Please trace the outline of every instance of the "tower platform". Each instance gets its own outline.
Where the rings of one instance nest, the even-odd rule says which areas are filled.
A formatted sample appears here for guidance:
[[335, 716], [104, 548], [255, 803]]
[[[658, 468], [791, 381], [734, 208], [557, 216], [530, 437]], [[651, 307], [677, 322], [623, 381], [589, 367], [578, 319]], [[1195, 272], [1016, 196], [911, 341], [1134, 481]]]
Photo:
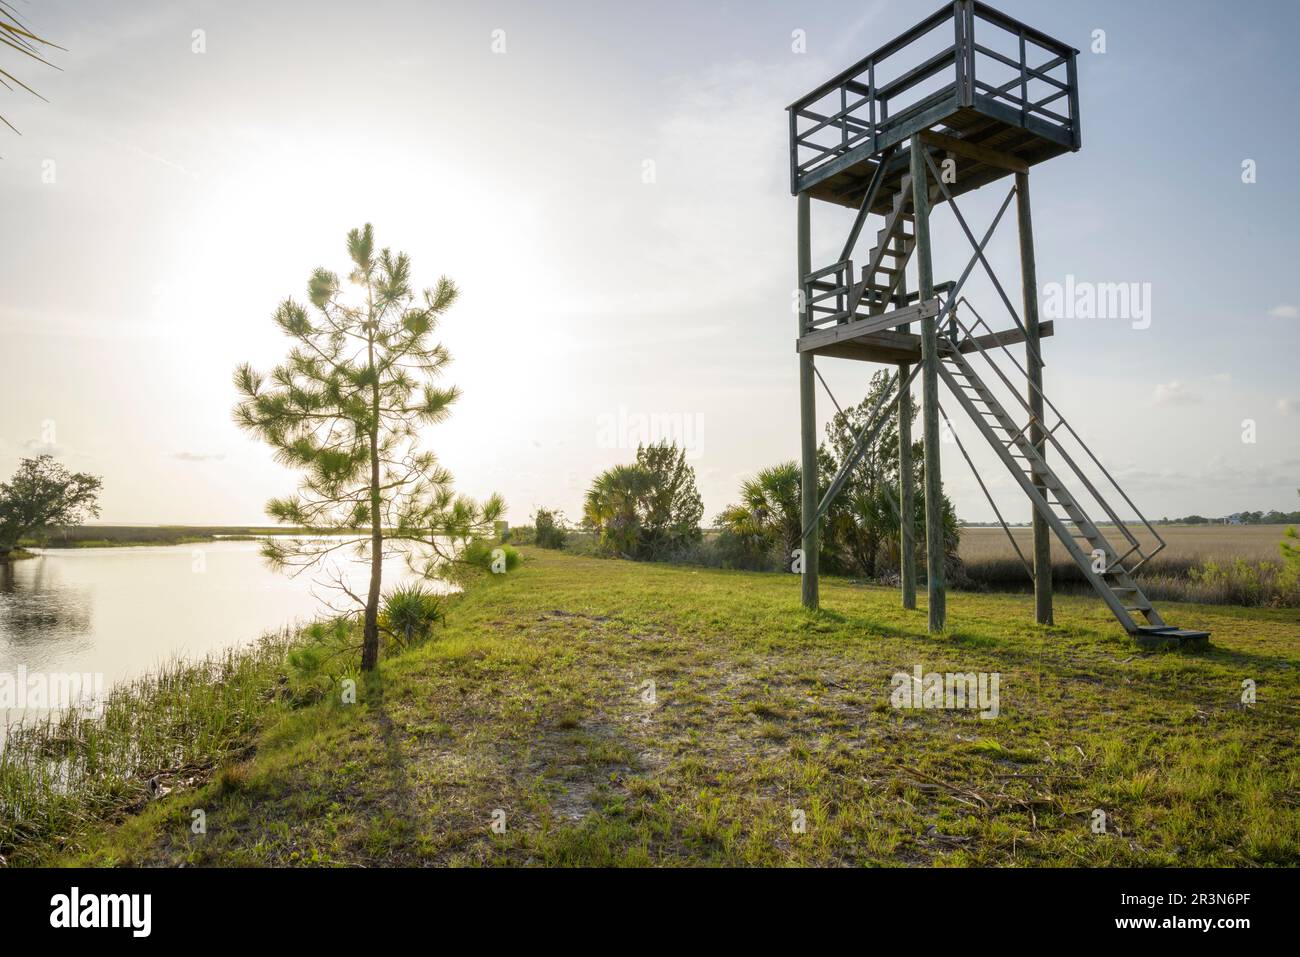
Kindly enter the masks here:
[[955, 196], [1081, 146], [1076, 69], [1077, 50], [982, 3], [971, 0], [955, 0], [789, 106], [791, 193], [807, 192], [812, 198], [852, 208], [860, 208], [877, 167], [884, 163], [884, 181], [870, 212], [883, 214], [909, 168], [907, 141], [918, 132], [954, 163], [949, 191]]

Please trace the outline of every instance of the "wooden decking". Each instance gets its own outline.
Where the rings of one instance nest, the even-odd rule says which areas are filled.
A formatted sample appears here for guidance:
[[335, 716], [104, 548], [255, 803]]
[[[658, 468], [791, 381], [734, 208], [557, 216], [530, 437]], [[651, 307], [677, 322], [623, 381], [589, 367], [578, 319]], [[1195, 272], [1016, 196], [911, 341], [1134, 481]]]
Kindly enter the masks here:
[[[958, 108], [941, 122], [937, 130], [923, 133], [923, 138], [936, 148], [939, 157], [953, 160], [954, 181], [946, 184], [951, 194], [957, 196], [1072, 150], [1072, 146], [996, 118], [973, 108]], [[807, 175], [802, 185], [816, 199], [855, 209], [860, 206], [877, 165], [875, 158], [864, 156], [855, 160], [853, 154], [847, 154], [843, 165], [837, 164]], [[910, 150], [905, 148], [895, 153], [886, 163], [884, 180], [871, 213], [884, 215], [910, 164]], [[931, 201], [943, 201], [936, 189]]]
[[[914, 364], [921, 362], [921, 338], [919, 334], [880, 328], [878, 320], [889, 317], [875, 317], [815, 331], [796, 341], [796, 352], [889, 364]], [[1002, 345], [1011, 345], [1025, 341], [1025, 335], [1019, 328], [1013, 329], [962, 341], [958, 350], [965, 354]], [[1039, 326], [1039, 338], [1052, 336], [1054, 331], [1053, 321], [1044, 321]]]

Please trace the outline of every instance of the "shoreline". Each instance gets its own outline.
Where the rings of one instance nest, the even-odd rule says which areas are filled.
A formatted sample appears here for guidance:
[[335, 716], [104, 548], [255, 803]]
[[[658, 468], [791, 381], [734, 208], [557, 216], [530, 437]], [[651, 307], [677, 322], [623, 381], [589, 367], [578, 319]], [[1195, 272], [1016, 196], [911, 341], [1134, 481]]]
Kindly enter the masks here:
[[[243, 707], [233, 728], [156, 769], [146, 761], [137, 775], [54, 820], [71, 822], [18, 852], [0, 848], [15, 863], [170, 866], [629, 864], [652, 865], [1259, 866], [1296, 860], [1297, 822], [1285, 799], [1293, 743], [1287, 714], [1272, 707], [1243, 713], [1237, 701], [1240, 656], [1249, 655], [1277, 701], [1298, 692], [1292, 614], [1191, 604], [1179, 612], [1215, 633], [1209, 651], [1149, 653], [1134, 649], [1094, 599], [1060, 595], [1055, 636], [1071, 653], [1046, 655], [1027, 596], [953, 594], [963, 616], [962, 641], [935, 643], [917, 613], [898, 609], [894, 590], [825, 580], [825, 613], [803, 614], [790, 579], [776, 575], [604, 560], [528, 548], [520, 570], [483, 579], [458, 599], [447, 624], [421, 645], [382, 657], [378, 674], [356, 678], [352, 702], [338, 693], [347, 668], [303, 682], [291, 642], [249, 667], [234, 664], [187, 678], [175, 694], [145, 691], [121, 707], [148, 733], [173, 728], [177, 706], [208, 728]], [[920, 663], [932, 671], [1000, 672], [1003, 695], [999, 721], [943, 711], [891, 711], [889, 674]], [[1092, 840], [1076, 809], [1105, 806], [1142, 841]], [[835, 810], [815, 817], [817, 841], [788, 841], [790, 805]], [[42, 746], [75, 762], [94, 737], [50, 734]], [[772, 780], [798, 782], [798, 792], [774, 801]], [[963, 795], [984, 794], [984, 814], [972, 815]], [[487, 827], [494, 807], [509, 817], [501, 834]], [[158, 755], [174, 753], [176, 741], [148, 738]], [[194, 809], [204, 810], [209, 831], [191, 832]], [[1188, 814], [1204, 824], [1188, 833]], [[1201, 794], [1217, 795], [1207, 813]], [[1194, 707], [1209, 717], [1187, 721]]]

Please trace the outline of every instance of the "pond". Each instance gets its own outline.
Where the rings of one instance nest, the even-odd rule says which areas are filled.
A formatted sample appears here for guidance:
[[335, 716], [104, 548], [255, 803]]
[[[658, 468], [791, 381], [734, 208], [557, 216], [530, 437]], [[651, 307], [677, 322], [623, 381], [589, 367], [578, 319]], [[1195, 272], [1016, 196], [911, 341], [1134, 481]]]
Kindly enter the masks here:
[[[217, 542], [194, 545], [60, 549], [45, 549], [37, 557], [0, 565], [0, 679], [26, 674], [93, 674], [106, 691], [114, 683], [149, 672], [161, 663], [178, 657], [197, 658], [227, 647], [253, 642], [262, 634], [316, 618], [327, 611], [324, 600], [344, 608], [346, 598], [329, 580], [339, 570], [352, 591], [364, 595], [370, 576], [367, 562], [342, 558], [326, 571], [309, 570], [296, 577], [267, 568], [257, 541]], [[384, 590], [412, 577], [400, 557], [385, 561]], [[6, 710], [0, 696], [0, 726], [22, 716], [16, 710]]]

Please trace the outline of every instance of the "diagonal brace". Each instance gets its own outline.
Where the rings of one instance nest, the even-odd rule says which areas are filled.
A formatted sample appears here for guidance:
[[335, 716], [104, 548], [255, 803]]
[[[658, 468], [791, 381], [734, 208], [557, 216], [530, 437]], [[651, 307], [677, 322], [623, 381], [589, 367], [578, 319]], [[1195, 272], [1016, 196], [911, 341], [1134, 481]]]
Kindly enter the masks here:
[[956, 283], [952, 287], [948, 294], [948, 299], [936, 319], [936, 327], [941, 328], [956, 305], [961, 289], [975, 265], [983, 256], [983, 252], [1015, 194], [1014, 186], [1008, 193], [982, 240], [976, 246], [975, 255], [970, 259]]
[[969, 242], [975, 247], [977, 256], [983, 265], [991, 281], [1019, 330], [1025, 335], [1027, 344], [1040, 364], [1045, 366], [1036, 346], [1031, 342], [1026, 328], [1005, 290], [983, 252], [983, 244], [977, 244], [976, 240], [943, 180], [928, 151], [924, 155], [940, 189]]
[[867, 421], [856, 437], [853, 445], [818, 506], [812, 522], [803, 530], [802, 539], [806, 539], [824, 516], [830, 505], [838, 495], [848, 478], [880, 431], [888, 417], [885, 411], [899, 390], [909, 388], [921, 366], [915, 365], [900, 384], [898, 372], [892, 374], [876, 405], [872, 410]]
[[890, 147], [882, 155], [872, 177], [850, 231], [840, 257], [840, 261], [850, 259], [868, 215], [885, 177], [885, 171], [887, 162], [897, 147]]
[[[819, 369], [814, 366], [814, 371], [835, 408], [837, 413], [843, 414], [843, 410]], [[895, 517], [902, 525], [903, 519], [899, 507], [893, 499], [893, 497], [887, 497], [886, 499]]]

